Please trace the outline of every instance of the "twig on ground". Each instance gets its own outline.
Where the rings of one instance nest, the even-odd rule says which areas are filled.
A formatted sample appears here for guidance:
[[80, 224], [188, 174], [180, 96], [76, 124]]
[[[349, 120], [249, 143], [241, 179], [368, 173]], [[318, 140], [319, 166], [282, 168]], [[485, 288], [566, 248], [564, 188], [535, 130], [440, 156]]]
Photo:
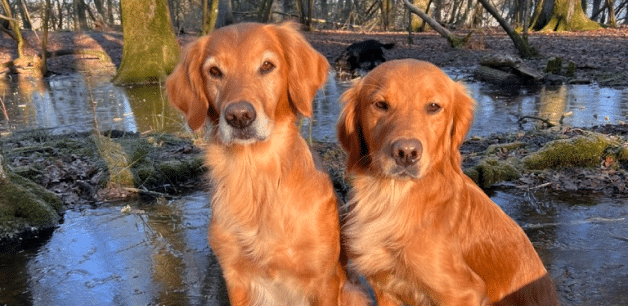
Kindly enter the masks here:
[[552, 123], [547, 119], [546, 119], [534, 116], [523, 116], [518, 119], [517, 123], [522, 123], [523, 120], [528, 119], [532, 119], [541, 121], [549, 127], [553, 127], [556, 125]]
[[175, 196], [163, 193], [152, 191], [141, 189], [128, 187], [122, 188], [130, 192], [138, 193], [155, 197], [173, 198], [177, 198], [177, 196]]
[[547, 223], [525, 224], [521, 228], [528, 229], [534, 229], [550, 227], [558, 226], [563, 225], [577, 225], [593, 223], [601, 223], [620, 222], [626, 220], [626, 218], [612, 218], [596, 217], [592, 217], [584, 220], [577, 220], [569, 222], [561, 222]]

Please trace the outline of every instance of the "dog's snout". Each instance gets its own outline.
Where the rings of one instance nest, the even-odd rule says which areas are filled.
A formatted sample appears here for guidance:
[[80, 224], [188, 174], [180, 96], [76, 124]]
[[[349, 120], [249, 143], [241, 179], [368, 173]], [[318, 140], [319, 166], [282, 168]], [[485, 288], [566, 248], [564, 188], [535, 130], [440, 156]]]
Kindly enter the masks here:
[[256, 112], [253, 106], [248, 102], [237, 102], [228, 106], [225, 110], [225, 119], [229, 125], [233, 127], [238, 129], [242, 129], [248, 127], [256, 118]]
[[391, 155], [395, 161], [398, 166], [406, 167], [414, 165], [420, 160], [422, 152], [422, 146], [420, 141], [416, 139], [398, 139], [392, 143], [391, 148]]

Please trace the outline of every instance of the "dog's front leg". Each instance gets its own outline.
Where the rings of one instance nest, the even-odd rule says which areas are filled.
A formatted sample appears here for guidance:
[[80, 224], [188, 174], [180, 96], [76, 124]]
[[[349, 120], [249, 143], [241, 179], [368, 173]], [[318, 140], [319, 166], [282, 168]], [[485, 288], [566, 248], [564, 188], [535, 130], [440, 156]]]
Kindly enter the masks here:
[[252, 269], [247, 265], [247, 261], [242, 259], [241, 255], [241, 248], [235, 243], [236, 237], [215, 222], [211, 222], [208, 236], [210, 245], [221, 267], [226, 284], [231, 306], [247, 306], [256, 305], [251, 294], [251, 279], [250, 274]]

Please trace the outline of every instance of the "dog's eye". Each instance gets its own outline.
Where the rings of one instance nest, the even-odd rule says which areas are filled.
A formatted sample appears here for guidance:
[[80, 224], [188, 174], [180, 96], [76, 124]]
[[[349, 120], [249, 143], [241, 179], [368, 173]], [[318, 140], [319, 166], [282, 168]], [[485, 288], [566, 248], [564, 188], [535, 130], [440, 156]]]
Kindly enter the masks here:
[[264, 61], [261, 67], [260, 68], [260, 72], [261, 74], [265, 74], [269, 73], [274, 70], [275, 66], [274, 64], [268, 61]]
[[388, 103], [384, 101], [379, 101], [375, 103], [374, 104], [375, 108], [382, 111], [387, 111], [389, 108], [390, 107]]
[[429, 103], [426, 107], [426, 111], [431, 114], [433, 114], [441, 110], [441, 106], [439, 104], [435, 103]]
[[217, 67], [215, 66], [213, 66], [208, 69], [208, 71], [209, 75], [214, 78], [221, 78], [223, 75], [222, 71]]

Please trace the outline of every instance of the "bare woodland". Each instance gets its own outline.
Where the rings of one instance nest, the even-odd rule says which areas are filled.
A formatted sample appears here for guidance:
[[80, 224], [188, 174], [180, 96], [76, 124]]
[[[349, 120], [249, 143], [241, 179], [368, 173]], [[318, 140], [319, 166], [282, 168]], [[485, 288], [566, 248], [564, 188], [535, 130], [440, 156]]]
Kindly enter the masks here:
[[[142, 56], [136, 52], [127, 54], [127, 50], [142, 50], [149, 53], [164, 46], [174, 44], [177, 36], [206, 34], [221, 26], [241, 21], [278, 22], [289, 19], [301, 22], [305, 31], [349, 31], [355, 33], [437, 33], [453, 48], [461, 48], [473, 43], [472, 36], [490, 29], [507, 34], [518, 54], [524, 58], [536, 56], [536, 50], [528, 44], [529, 33], [549, 33], [557, 31], [582, 31], [609, 28], [625, 28], [628, 23], [628, 0], [499, 0], [495, 1], [477, 0], [153, 0], [149, 1], [127, 0], [0, 0], [0, 29], [15, 42], [10, 59], [0, 64], [12, 70], [29, 69], [47, 73], [46, 59], [69, 54], [83, 54], [91, 51], [72, 48], [48, 50], [48, 33], [122, 32], [124, 36], [124, 55], [115, 80], [119, 83], [160, 80], [170, 72], [179, 52], [167, 52], [168, 59], [163, 61], [152, 75], [122, 78], [129, 75], [127, 69], [143, 65], [126, 65], [124, 57], [136, 59], [150, 56]], [[112, 54], [92, 54], [104, 58]], [[23, 36], [34, 37], [28, 40], [26, 46]], [[24, 48], [35, 50], [25, 55]], [[412, 35], [407, 37], [411, 45]]]

